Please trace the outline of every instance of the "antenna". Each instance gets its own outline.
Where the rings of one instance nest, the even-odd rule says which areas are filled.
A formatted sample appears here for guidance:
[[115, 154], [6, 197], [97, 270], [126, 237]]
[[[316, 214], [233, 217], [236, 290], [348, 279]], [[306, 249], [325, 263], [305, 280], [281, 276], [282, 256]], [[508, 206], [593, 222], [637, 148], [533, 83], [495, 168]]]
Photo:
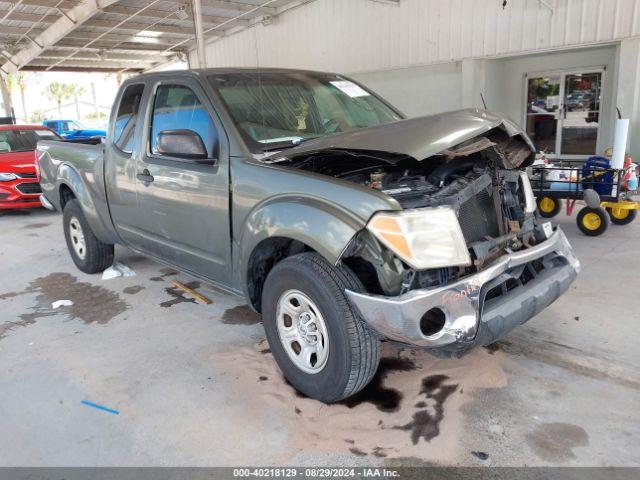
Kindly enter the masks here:
[[484, 106], [484, 109], [487, 110], [487, 106], [483, 95], [481, 92], [480, 95], [482, 102]]

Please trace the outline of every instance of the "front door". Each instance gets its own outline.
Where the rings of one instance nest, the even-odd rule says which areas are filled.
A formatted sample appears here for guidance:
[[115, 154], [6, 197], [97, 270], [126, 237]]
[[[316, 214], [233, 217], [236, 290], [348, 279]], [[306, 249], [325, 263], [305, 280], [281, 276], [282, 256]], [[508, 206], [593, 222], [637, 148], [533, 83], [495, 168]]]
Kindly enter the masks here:
[[526, 75], [526, 131], [535, 143], [537, 151], [545, 151], [548, 157], [572, 160], [579, 160], [598, 153], [597, 149], [603, 80], [604, 70], [595, 69], [581, 72], [557, 72]]
[[[139, 223], [137, 227], [143, 242], [142, 249], [179, 267], [224, 284], [229, 282], [230, 242], [229, 201], [229, 165], [228, 146], [221, 125], [204, 92], [196, 81], [163, 81], [156, 84], [149, 102], [149, 127], [143, 136], [140, 159], [137, 163], [136, 185], [139, 207]], [[208, 160], [198, 160], [163, 154], [158, 147], [158, 137], [160, 132], [168, 130], [191, 130], [199, 134], [207, 150]]]

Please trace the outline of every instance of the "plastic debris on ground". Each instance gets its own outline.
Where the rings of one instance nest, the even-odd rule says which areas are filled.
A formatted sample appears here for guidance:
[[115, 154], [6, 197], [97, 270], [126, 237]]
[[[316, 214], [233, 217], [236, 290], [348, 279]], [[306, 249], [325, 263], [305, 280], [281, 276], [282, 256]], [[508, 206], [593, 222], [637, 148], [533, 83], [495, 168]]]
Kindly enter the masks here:
[[73, 301], [64, 299], [65, 300], [59, 300], [52, 302], [52, 308], [55, 309], [56, 309], [63, 306], [71, 306], [73, 305]]
[[130, 277], [136, 275], [135, 271], [123, 264], [118, 262], [114, 262], [112, 266], [103, 271], [102, 280], [107, 280], [119, 277]]

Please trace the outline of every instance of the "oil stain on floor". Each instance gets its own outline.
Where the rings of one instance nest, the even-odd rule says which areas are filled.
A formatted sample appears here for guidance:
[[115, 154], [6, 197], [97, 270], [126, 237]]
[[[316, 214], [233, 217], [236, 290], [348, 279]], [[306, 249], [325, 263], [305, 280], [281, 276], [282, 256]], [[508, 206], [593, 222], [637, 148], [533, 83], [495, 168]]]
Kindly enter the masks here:
[[[380, 461], [396, 457], [413, 457], [447, 463], [458, 457], [461, 443], [459, 437], [463, 422], [462, 406], [472, 398], [473, 392], [479, 389], [504, 387], [508, 381], [503, 366], [506, 358], [500, 353], [491, 354], [478, 348], [461, 359], [450, 360], [434, 357], [423, 351], [407, 350], [387, 343], [381, 344], [379, 369], [369, 385], [354, 396], [330, 405], [322, 404], [295, 391], [281, 375], [264, 340], [252, 346], [213, 355], [216, 366], [230, 381], [230, 386], [250, 398], [248, 407], [252, 412], [268, 406], [270, 415], [280, 415], [286, 424], [288, 434], [285, 458], [290, 458], [291, 452], [306, 452], [302, 445], [313, 445], [314, 451], [341, 452], [350, 456], [363, 456]], [[261, 377], [268, 377], [268, 381], [255, 381]]]
[[36, 223], [28, 224], [22, 227], [22, 229], [38, 229], [47, 227], [52, 224], [44, 222], [42, 222], [40, 223]]
[[164, 267], [160, 269], [160, 274], [159, 276], [155, 276], [150, 278], [151, 281], [157, 281], [155, 282], [163, 281], [166, 277], [178, 275], [179, 272], [171, 268], [167, 267]]
[[572, 449], [578, 447], [585, 447], [589, 445], [589, 437], [585, 430], [581, 427], [576, 425], [565, 423], [544, 423], [531, 432], [527, 433], [525, 437], [528, 444], [536, 453], [541, 459], [552, 462], [562, 462], [567, 460], [577, 458]]
[[[181, 303], [197, 303], [195, 298], [185, 296], [185, 292], [174, 286], [165, 288], [165, 292], [169, 294], [173, 298], [169, 300], [160, 303], [160, 306], [164, 308], [168, 308]], [[193, 282], [184, 283], [185, 286], [193, 290], [200, 288], [201, 284], [199, 281], [191, 281]]]
[[226, 324], [241, 325], [251, 325], [261, 323], [261, 316], [255, 312], [247, 305], [241, 305], [226, 310], [223, 315], [222, 322]]
[[381, 360], [376, 374], [370, 383], [359, 393], [338, 403], [353, 408], [364, 403], [370, 403], [375, 405], [377, 409], [383, 412], [393, 412], [399, 410], [402, 398], [402, 394], [396, 389], [384, 386], [384, 381], [390, 372], [398, 371], [405, 372], [413, 370], [417, 368], [414, 362], [410, 358], [396, 357], [384, 357]]
[[393, 427], [397, 429], [411, 432], [411, 440], [415, 446], [421, 438], [428, 442], [440, 434], [440, 424], [444, 418], [444, 403], [458, 388], [458, 384], [451, 384], [447, 385], [443, 383], [450, 378], [446, 375], [439, 374], [430, 376], [423, 378], [420, 393], [425, 399], [415, 404], [419, 409], [413, 414], [412, 421], [404, 425]]
[[132, 285], [134, 286], [130, 286], [123, 289], [123, 293], [127, 294], [132, 295], [136, 294], [145, 289], [145, 287], [141, 285]]
[[[9, 331], [17, 327], [33, 324], [37, 319], [63, 313], [72, 319], [78, 319], [87, 324], [105, 324], [118, 315], [124, 312], [129, 306], [115, 292], [86, 282], [80, 282], [73, 276], [67, 273], [55, 272], [46, 276], [33, 280], [26, 289], [20, 292], [11, 292], [3, 294], [1, 298], [9, 298], [25, 294], [37, 293], [36, 304], [31, 308], [32, 312], [22, 314], [19, 321], [5, 323], [0, 331], [0, 338]], [[74, 303], [69, 306], [52, 309], [52, 303], [58, 300], [69, 300]]]

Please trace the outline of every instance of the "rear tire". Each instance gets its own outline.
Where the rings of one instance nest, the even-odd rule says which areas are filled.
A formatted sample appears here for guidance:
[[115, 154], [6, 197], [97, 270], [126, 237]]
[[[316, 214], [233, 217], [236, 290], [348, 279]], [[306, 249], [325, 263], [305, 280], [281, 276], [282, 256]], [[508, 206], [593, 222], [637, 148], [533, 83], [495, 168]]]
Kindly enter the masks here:
[[106, 244], [100, 241], [93, 233], [88, 223], [78, 200], [72, 199], [67, 202], [64, 208], [63, 215], [63, 225], [66, 243], [70, 254], [74, 263], [82, 272], [90, 274], [100, 272], [112, 265], [114, 257], [114, 246], [110, 244]]
[[[279, 367], [290, 384], [304, 395], [329, 403], [338, 401], [357, 393], [369, 383], [378, 368], [380, 341], [376, 334], [367, 328], [364, 321], [348, 301], [344, 290], [362, 291], [363, 287], [355, 275], [346, 268], [332, 266], [316, 253], [302, 253], [284, 259], [273, 268], [266, 279], [262, 296], [262, 308], [263, 322], [270, 348]], [[317, 352], [313, 365], [313, 354], [309, 357], [302, 354], [315, 346]], [[311, 342], [322, 340], [322, 348], [310, 343], [307, 333], [311, 331]], [[312, 358], [312, 362], [305, 362], [303, 357]]]
[[607, 207], [607, 213], [608, 213], [612, 223], [616, 224], [621, 226], [630, 224], [636, 218], [637, 214], [637, 210], [623, 209], [619, 209]]
[[538, 211], [539, 215], [544, 218], [552, 218], [556, 216], [561, 211], [562, 206], [561, 200], [551, 197], [544, 196], [537, 199], [537, 203]]
[[599, 207], [598, 208], [584, 207], [579, 212], [576, 219], [577, 224], [582, 233], [588, 236], [598, 236], [605, 232], [609, 225], [609, 217], [603, 208]]

